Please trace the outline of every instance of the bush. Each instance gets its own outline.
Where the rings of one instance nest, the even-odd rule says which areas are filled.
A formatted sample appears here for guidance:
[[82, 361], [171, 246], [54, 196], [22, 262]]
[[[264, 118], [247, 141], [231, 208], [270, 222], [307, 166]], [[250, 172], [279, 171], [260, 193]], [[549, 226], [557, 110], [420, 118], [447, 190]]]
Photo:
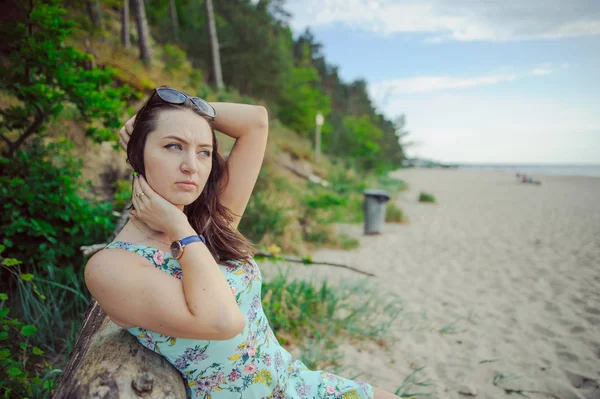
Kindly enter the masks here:
[[58, 277], [67, 265], [81, 266], [84, 260], [78, 246], [103, 242], [114, 228], [111, 203], [94, 204], [80, 196], [79, 191], [89, 191], [89, 187], [81, 183], [81, 160], [73, 156], [73, 144], [63, 137], [56, 142], [44, 145], [41, 140], [36, 140], [28, 150], [19, 150], [16, 157], [11, 160], [0, 158], [3, 172], [0, 178], [0, 203], [4, 204], [0, 220], [2, 233], [1, 243], [6, 246], [15, 257], [23, 259], [26, 270], [54, 280], [66, 281]]
[[402, 209], [400, 208], [392, 202], [389, 202], [386, 207], [385, 221], [389, 223], [401, 223], [406, 222], [406, 218]]
[[435, 197], [431, 194], [425, 193], [426, 192], [421, 192], [418, 199], [419, 202], [431, 203], [435, 203], [436, 201]]

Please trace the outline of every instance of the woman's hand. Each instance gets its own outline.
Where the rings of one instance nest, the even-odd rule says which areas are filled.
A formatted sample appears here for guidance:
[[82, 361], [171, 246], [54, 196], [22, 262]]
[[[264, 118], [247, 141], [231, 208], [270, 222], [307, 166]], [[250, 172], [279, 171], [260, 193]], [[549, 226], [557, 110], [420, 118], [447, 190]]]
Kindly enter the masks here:
[[[135, 208], [131, 213], [148, 225], [151, 229], [165, 233], [171, 238], [175, 231], [188, 223], [187, 216], [178, 208], [152, 189], [148, 183], [142, 175], [138, 174], [134, 179], [134, 183], [132, 195], [132, 202]], [[145, 195], [138, 195], [143, 192]]]
[[126, 152], [127, 148], [127, 145], [130, 139], [133, 128], [136, 115], [133, 115], [125, 124], [120, 130], [119, 132], [120, 140], [120, 144]]

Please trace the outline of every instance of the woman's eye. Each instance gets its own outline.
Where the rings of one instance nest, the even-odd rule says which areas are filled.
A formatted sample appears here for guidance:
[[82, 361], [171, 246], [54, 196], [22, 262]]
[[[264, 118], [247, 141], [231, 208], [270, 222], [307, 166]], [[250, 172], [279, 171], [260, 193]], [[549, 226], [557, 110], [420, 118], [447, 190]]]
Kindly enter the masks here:
[[207, 157], [208, 156], [211, 156], [211, 152], [207, 150], [203, 150], [202, 152], [201, 150], [201, 153], [205, 153]]
[[171, 143], [173, 144], [169, 144], [164, 147], [167, 148], [172, 148], [174, 146], [179, 147], [177, 148], [181, 149], [181, 145], [176, 143]]

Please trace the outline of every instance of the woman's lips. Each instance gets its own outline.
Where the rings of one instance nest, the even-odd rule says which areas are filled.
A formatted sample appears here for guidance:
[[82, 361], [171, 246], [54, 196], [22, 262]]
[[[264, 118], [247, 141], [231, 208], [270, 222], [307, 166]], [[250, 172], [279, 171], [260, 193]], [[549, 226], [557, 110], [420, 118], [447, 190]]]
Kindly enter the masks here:
[[185, 183], [179, 182], [175, 184], [183, 190], [187, 190], [191, 191], [195, 190], [196, 187], [197, 186], [191, 183]]

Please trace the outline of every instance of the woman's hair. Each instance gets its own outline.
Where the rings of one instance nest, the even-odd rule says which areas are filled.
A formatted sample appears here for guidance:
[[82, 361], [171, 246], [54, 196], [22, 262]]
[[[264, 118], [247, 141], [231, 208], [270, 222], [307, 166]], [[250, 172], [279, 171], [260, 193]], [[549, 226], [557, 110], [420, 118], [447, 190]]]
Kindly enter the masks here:
[[[228, 171], [225, 160], [218, 150], [218, 144], [211, 120], [196, 110], [188, 98], [183, 105], [167, 103], [154, 94], [139, 111], [136, 117], [132, 134], [127, 146], [127, 162], [131, 164], [134, 170], [145, 176], [144, 157], [144, 151], [148, 135], [156, 129], [158, 116], [160, 112], [172, 109], [186, 109], [191, 110], [206, 119], [211, 127], [213, 148], [212, 155], [212, 168], [205, 186], [200, 196], [192, 203], [184, 207], [184, 212], [195, 231], [205, 237], [207, 246], [212, 255], [222, 261], [244, 259], [254, 255], [254, 247], [240, 232], [230, 226], [234, 214], [228, 208], [221, 204], [219, 200], [228, 179]], [[221, 178], [225, 179], [221, 191], [219, 187], [219, 182]]]

